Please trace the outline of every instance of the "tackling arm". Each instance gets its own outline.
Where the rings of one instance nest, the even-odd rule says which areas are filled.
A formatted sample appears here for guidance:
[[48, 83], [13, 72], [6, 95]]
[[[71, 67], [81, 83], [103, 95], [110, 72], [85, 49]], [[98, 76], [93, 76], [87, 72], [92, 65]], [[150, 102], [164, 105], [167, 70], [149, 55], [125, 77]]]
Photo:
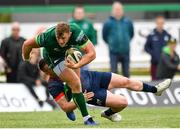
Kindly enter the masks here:
[[31, 38], [31, 39], [26, 40], [23, 45], [22, 48], [22, 54], [23, 60], [28, 60], [29, 59], [29, 55], [33, 48], [39, 48], [39, 45], [36, 43], [35, 38]]

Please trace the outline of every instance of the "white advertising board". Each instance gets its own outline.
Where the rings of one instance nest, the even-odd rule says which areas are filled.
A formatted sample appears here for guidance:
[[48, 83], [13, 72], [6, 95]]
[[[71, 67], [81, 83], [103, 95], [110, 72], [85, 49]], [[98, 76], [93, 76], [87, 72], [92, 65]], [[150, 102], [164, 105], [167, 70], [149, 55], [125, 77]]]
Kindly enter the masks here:
[[[162, 107], [179, 106], [180, 106], [180, 81], [177, 81], [172, 83], [170, 88], [165, 91], [162, 95], [163, 96], [157, 96], [151, 93], [139, 92], [131, 91], [123, 88], [119, 89], [115, 89], [114, 88], [113, 93], [120, 95], [124, 95], [127, 99], [128, 101], [128, 105], [132, 107], [157, 107], [155, 106]], [[151, 82], [151, 84], [157, 84], [157, 82]]]
[[[52, 107], [46, 103], [45, 103], [43, 107], [41, 108], [24, 85], [20, 84], [7, 84], [3, 83], [5, 84], [0, 84], [0, 112], [21, 112], [40, 111], [52, 111]], [[152, 107], [156, 106], [160, 107], [179, 106], [180, 104], [180, 81], [176, 81], [178, 82], [173, 82], [171, 87], [165, 91], [163, 95], [161, 96], [155, 96], [154, 94], [150, 93], [138, 92], [130, 91], [126, 89], [120, 88], [122, 89], [116, 89], [112, 90], [113, 93], [119, 95], [123, 95], [127, 98], [129, 106], [132, 107]], [[42, 97], [39, 99], [43, 99], [45, 98], [43, 89], [40, 88], [38, 92], [39, 92], [38, 95]], [[150, 82], [155, 84], [158, 82]], [[38, 90], [37, 88], [36, 91]]]
[[0, 112], [16, 112], [33, 111], [51, 111], [52, 109], [53, 108], [49, 105], [45, 103], [42, 108], [40, 107], [36, 101], [32, 96], [26, 87], [22, 84], [12, 84], [0, 83]]

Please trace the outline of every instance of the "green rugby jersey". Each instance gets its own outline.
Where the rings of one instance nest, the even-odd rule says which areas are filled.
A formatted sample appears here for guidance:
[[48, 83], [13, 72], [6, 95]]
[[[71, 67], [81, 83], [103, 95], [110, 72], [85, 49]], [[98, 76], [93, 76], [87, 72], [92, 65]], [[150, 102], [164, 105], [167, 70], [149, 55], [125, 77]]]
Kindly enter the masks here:
[[63, 60], [64, 60], [65, 56], [65, 54], [66, 50], [73, 46], [80, 48], [81, 48], [87, 44], [89, 39], [88, 38], [80, 28], [75, 24], [69, 24], [70, 26], [70, 30], [72, 33], [70, 38], [65, 47], [61, 47], [58, 43], [56, 39], [55, 30], [56, 26], [49, 28], [46, 32], [42, 33], [36, 37], [36, 43], [41, 47], [43, 47], [43, 57], [51, 68], [55, 67], [57, 63], [58, 63]]

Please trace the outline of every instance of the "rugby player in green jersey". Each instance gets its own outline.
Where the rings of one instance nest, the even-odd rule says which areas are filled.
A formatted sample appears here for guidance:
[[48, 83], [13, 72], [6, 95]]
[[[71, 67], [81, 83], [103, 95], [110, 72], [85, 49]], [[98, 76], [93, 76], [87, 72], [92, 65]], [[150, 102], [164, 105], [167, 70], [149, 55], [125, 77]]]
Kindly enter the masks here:
[[[92, 43], [80, 28], [75, 24], [68, 24], [63, 22], [59, 22], [56, 26], [50, 28], [46, 31], [32, 38], [25, 41], [22, 48], [22, 55], [24, 60], [29, 60], [29, 55], [33, 48], [38, 48], [43, 47], [45, 50], [47, 54], [43, 55], [45, 59], [46, 58], [48, 58], [51, 60], [48, 62], [48, 65], [61, 80], [67, 83], [70, 87], [72, 91], [73, 100], [81, 112], [82, 116], [83, 116], [84, 124], [89, 125], [96, 125], [96, 121], [95, 123], [92, 118], [88, 113], [86, 106], [84, 97], [82, 91], [81, 85], [80, 78], [79, 79], [80, 73], [79, 68], [89, 63], [93, 60], [95, 59], [96, 55], [95, 49]], [[85, 53], [80, 61], [76, 64], [71, 61], [67, 59], [65, 59], [65, 54], [66, 50], [72, 47], [73, 46], [79, 47], [81, 51]]]

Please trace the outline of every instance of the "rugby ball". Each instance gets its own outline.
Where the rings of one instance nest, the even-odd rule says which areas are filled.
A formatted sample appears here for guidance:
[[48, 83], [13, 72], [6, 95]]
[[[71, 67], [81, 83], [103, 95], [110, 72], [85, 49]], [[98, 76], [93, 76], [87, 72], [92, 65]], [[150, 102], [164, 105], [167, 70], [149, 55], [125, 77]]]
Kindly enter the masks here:
[[65, 54], [66, 59], [70, 59], [72, 61], [76, 64], [77, 63], [81, 60], [82, 56], [82, 53], [76, 48], [71, 48], [67, 50]]

